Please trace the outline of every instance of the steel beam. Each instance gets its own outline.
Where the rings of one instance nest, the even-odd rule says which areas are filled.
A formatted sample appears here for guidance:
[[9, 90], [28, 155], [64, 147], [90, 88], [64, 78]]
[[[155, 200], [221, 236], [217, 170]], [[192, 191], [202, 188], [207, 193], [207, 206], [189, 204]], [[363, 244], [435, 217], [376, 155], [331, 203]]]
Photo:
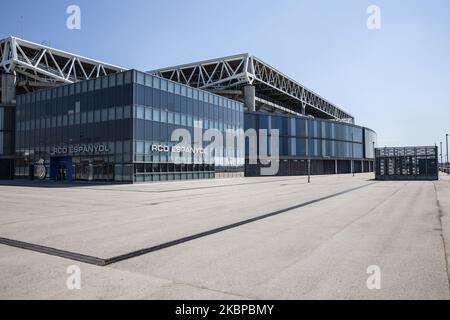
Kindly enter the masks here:
[[203, 61], [161, 69], [150, 71], [148, 73], [159, 76], [178, 82], [202, 89], [219, 91], [224, 90], [241, 89], [247, 86], [254, 86], [256, 90], [256, 94], [263, 92], [265, 96], [274, 100], [283, 105], [289, 105], [292, 110], [296, 112], [317, 115], [322, 118], [334, 119], [340, 121], [354, 123], [354, 117], [348, 113], [282, 73], [256, 57], [246, 53], [238, 55]]
[[127, 69], [69, 53], [42, 45], [27, 41], [14, 37], [10, 37], [0, 41], [0, 73], [9, 73], [14, 74], [17, 78], [16, 84], [24, 86], [29, 85], [25, 90], [30, 90], [34, 87], [54, 86], [56, 84], [72, 83], [83, 80], [87, 80], [110, 74], [127, 70]]

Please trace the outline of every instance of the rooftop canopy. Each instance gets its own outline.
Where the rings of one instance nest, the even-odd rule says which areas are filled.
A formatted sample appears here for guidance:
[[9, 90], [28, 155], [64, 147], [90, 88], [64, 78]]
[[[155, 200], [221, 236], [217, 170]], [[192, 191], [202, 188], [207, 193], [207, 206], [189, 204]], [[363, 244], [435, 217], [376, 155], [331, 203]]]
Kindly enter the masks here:
[[126, 69], [52, 48], [41, 44], [38, 44], [11, 36], [0, 41], [0, 74], [5, 73], [14, 74], [17, 78], [16, 85], [27, 91], [31, 91], [36, 88], [49, 87], [66, 83], [71, 83], [83, 80], [87, 80], [126, 70]]
[[256, 57], [246, 53], [242, 54], [192, 63], [150, 71], [149, 73], [198, 88], [210, 90], [220, 93], [220, 91], [229, 92], [250, 85], [255, 86], [256, 97], [271, 102], [295, 112], [314, 116], [320, 118], [331, 119], [353, 123], [355, 118], [342, 109], [326, 100], [320, 96]]

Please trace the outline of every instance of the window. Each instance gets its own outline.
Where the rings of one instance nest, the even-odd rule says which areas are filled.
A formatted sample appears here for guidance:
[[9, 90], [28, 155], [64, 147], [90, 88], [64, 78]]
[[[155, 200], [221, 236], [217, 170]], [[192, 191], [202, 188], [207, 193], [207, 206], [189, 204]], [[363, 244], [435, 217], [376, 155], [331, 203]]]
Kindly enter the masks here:
[[165, 79], [161, 80], [161, 90], [166, 91], [168, 90], [167, 85], [168, 87], [168, 83], [167, 80], [163, 80]]
[[139, 72], [137, 72], [137, 83], [143, 85], [145, 85], [145, 75], [143, 73]]
[[88, 123], [92, 123], [94, 120], [94, 115], [93, 111], [89, 111], [88, 114], [88, 118], [87, 116]]
[[123, 119], [123, 108], [122, 106], [118, 106], [117, 108], [116, 106], [116, 119], [118, 120]]
[[129, 141], [124, 141], [123, 147], [124, 153], [130, 153], [131, 151], [131, 142]]
[[108, 121], [108, 109], [102, 109], [101, 112], [101, 121]]
[[[142, 173], [146, 172], [144, 170], [145, 167], [144, 164], [135, 164], [135, 173]], [[138, 176], [137, 179], [142, 178], [143, 178], [142, 174], [141, 176]], [[142, 180], [136, 180], [139, 181], [144, 181]]]
[[153, 77], [153, 88], [158, 89], [160, 89], [160, 79], [156, 77]]
[[173, 124], [174, 122], [174, 113], [172, 112], [168, 112], [168, 122], [169, 124]]
[[126, 73], [125, 71], [124, 78], [124, 83], [127, 84], [131, 83], [132, 77], [132, 71], [127, 71]]
[[153, 121], [160, 121], [160, 113], [159, 109], [153, 109]]
[[106, 76], [102, 78], [102, 89], [104, 89], [108, 88], [108, 79], [109, 81], [108, 76], [107, 78]]
[[116, 83], [116, 77], [114, 73], [113, 75], [111, 75], [108, 77], [109, 81], [109, 86], [110, 88], [115, 87]]
[[80, 109], [81, 111], [80, 106], [80, 101], [76, 101], [75, 104], [75, 113], [80, 113]]
[[161, 112], [161, 117], [160, 121], [163, 123], [167, 123], [167, 112], [163, 110]]
[[[81, 91], [84, 93], [88, 91], [88, 82], [84, 81], [82, 82], [81, 83]], [[48, 99], [52, 98], [48, 96], [47, 96]]]
[[118, 72], [117, 77], [116, 81], [118, 87], [119, 86], [123, 85], [123, 73], [119, 73]]
[[152, 87], [152, 76], [151, 76], [147, 74], [145, 76], [145, 86], [150, 87]]
[[171, 93], [175, 92], [174, 91], [174, 82], [173, 84], [170, 80], [168, 83], [168, 91]]
[[96, 110], [94, 114], [94, 121], [96, 122], [100, 122], [101, 120], [101, 114], [100, 110]]
[[108, 120], [111, 121], [115, 120], [115, 108], [113, 107], [111, 108], [109, 108], [108, 111]]
[[145, 120], [152, 120], [152, 108], [147, 107], [146, 109], [145, 107]]
[[136, 115], [137, 119], [145, 119], [145, 108], [142, 106], [137, 106], [137, 111]]
[[139, 154], [144, 154], [144, 145], [145, 145], [143, 141], [137, 141], [136, 144], [136, 153]]
[[131, 106], [124, 106], [123, 118], [126, 119], [130, 118], [131, 116]]

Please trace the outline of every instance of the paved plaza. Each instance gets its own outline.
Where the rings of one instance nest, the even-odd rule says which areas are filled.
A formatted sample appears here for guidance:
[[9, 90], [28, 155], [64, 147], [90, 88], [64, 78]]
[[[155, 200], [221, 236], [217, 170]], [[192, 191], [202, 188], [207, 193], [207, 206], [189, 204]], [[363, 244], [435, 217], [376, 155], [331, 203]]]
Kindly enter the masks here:
[[[0, 183], [0, 299], [30, 298], [35, 299], [59, 298], [64, 299], [112, 298], [163, 299], [449, 299], [449, 279], [447, 261], [450, 251], [450, 178], [442, 175], [440, 181], [373, 181], [373, 174], [313, 176], [309, 185], [306, 177], [269, 177], [204, 180], [128, 185], [44, 184], [17, 181]], [[81, 290], [67, 289], [67, 266], [78, 265], [81, 271]], [[367, 283], [369, 266], [379, 266], [381, 278], [381, 289], [368, 290]]]

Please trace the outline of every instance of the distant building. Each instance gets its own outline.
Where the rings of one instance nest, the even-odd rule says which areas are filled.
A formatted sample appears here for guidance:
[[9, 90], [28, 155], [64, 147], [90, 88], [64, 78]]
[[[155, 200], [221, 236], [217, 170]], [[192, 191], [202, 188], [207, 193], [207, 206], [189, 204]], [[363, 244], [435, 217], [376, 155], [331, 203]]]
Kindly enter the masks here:
[[377, 148], [375, 152], [376, 156], [376, 167], [375, 174], [377, 180], [438, 180], [438, 147], [432, 146], [425, 146], [423, 147], [393, 147]]

